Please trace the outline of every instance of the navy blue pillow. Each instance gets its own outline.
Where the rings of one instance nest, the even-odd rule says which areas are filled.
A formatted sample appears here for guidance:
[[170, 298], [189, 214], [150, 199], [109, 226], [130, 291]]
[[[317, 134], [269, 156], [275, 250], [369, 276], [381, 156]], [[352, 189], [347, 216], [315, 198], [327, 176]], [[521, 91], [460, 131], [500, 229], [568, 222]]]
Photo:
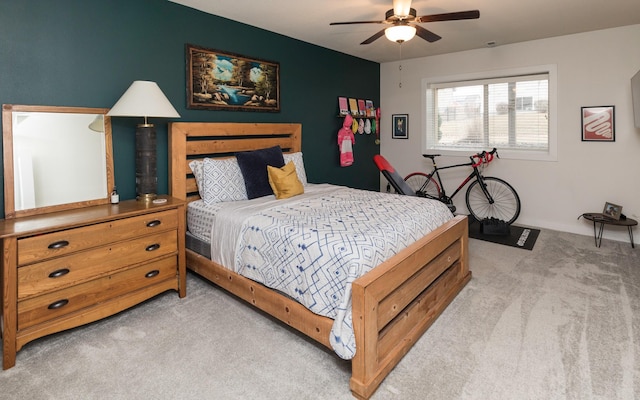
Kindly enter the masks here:
[[273, 147], [253, 151], [239, 152], [235, 154], [245, 183], [248, 199], [261, 197], [273, 194], [268, 178], [267, 165], [279, 168], [285, 166], [282, 150], [279, 145]]

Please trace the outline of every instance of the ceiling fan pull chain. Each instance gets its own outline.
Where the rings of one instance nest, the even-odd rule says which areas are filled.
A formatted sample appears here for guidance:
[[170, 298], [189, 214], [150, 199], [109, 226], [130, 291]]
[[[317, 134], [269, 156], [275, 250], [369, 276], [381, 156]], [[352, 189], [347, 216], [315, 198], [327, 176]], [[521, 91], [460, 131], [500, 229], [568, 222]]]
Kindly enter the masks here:
[[402, 88], [402, 43], [400, 43], [400, 48], [399, 53], [400, 51], [400, 56], [399, 71], [399, 88]]

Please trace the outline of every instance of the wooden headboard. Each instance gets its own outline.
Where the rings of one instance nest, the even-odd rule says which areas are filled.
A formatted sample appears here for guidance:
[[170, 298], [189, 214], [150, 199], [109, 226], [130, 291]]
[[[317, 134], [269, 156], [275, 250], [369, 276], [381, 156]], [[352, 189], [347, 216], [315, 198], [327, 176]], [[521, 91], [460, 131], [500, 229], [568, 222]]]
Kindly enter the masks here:
[[293, 123], [224, 123], [202, 122], [175, 122], [169, 124], [169, 192], [173, 197], [190, 201], [199, 199], [197, 186], [188, 163], [195, 159], [202, 159], [206, 157], [232, 157], [235, 152], [252, 150], [279, 145], [286, 152], [296, 152], [301, 151], [301, 124]]

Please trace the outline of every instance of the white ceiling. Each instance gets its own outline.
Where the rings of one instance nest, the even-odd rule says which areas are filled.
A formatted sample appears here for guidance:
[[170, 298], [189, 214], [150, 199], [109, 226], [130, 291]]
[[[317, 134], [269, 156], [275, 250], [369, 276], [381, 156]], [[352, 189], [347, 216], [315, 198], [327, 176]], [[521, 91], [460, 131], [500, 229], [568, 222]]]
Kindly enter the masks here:
[[420, 25], [440, 35], [442, 39], [432, 44], [417, 37], [401, 45], [389, 41], [384, 36], [369, 45], [359, 45], [366, 39], [388, 25], [368, 24], [329, 26], [330, 22], [383, 20], [386, 11], [392, 8], [392, 0], [169, 0], [179, 4], [344, 53], [379, 63], [486, 47], [488, 42], [495, 42], [497, 46], [512, 43], [640, 23], [640, 0], [413, 0], [411, 7], [417, 9], [417, 16], [477, 9], [481, 12], [478, 20], [468, 20], [424, 23]]

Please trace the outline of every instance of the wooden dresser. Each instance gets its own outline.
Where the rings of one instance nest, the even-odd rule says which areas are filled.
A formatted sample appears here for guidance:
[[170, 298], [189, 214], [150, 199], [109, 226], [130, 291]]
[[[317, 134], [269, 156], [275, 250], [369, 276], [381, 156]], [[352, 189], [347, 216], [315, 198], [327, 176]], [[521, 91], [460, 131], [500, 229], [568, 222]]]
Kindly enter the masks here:
[[161, 205], [130, 200], [113, 205], [109, 204], [5, 220], [0, 220], [0, 237], [2, 248], [2, 273], [1, 278], [3, 361], [3, 370], [15, 365], [17, 352], [27, 343], [40, 337], [101, 319], [128, 308], [167, 290], [176, 290], [181, 298], [186, 295], [184, 242], [185, 238], [185, 202], [166, 196], [160, 196], [168, 200]]

